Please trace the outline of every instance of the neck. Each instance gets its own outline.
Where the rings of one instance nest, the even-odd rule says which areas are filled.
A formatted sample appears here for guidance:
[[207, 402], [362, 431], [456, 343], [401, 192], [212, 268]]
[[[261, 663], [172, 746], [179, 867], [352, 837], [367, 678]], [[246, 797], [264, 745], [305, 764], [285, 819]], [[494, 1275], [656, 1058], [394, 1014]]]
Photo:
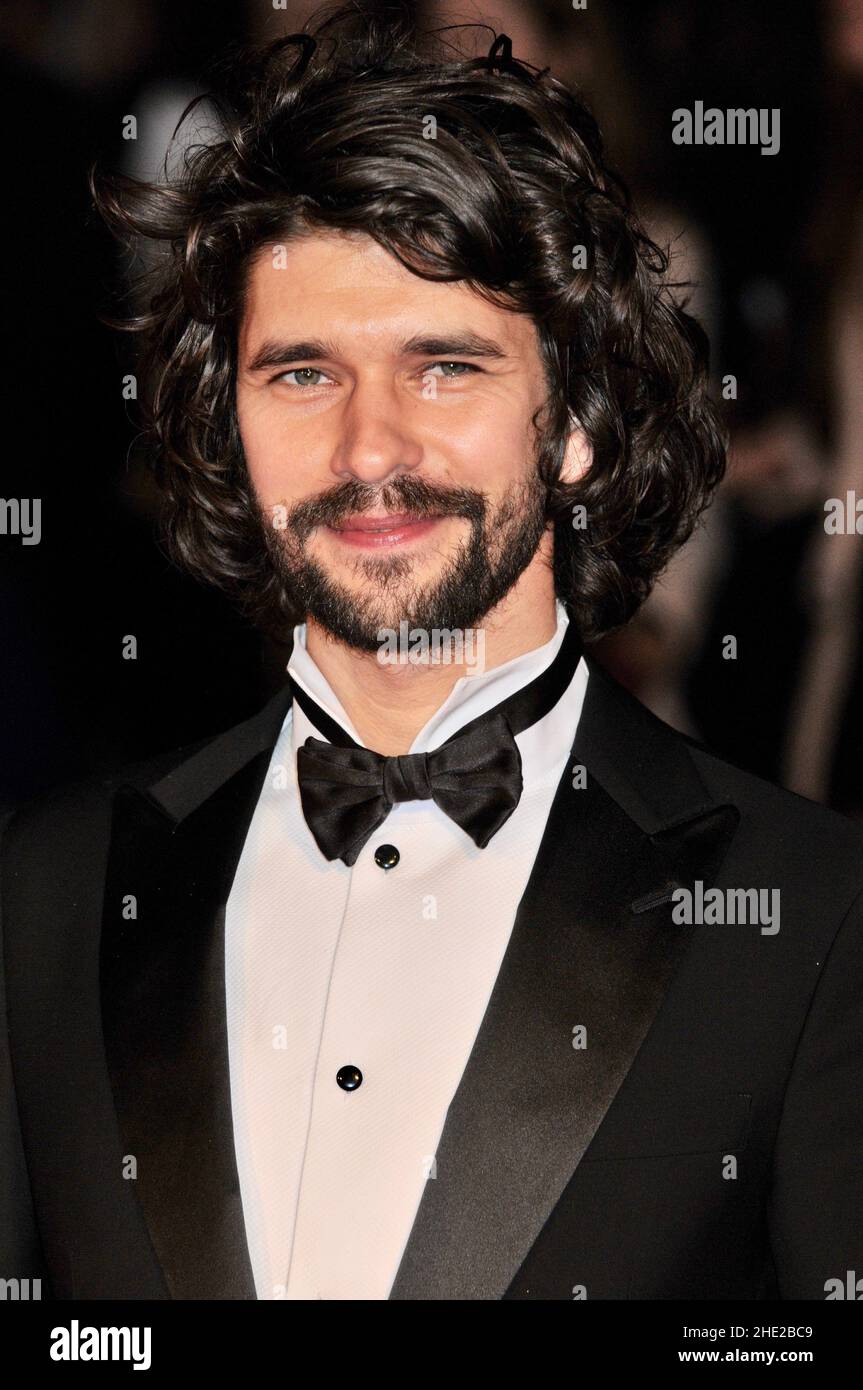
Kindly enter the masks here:
[[[331, 686], [365, 746], [387, 756], [405, 755], [419, 732], [443, 703], [460, 678], [499, 666], [550, 641], [557, 629], [555, 598], [550, 566], [533, 562], [503, 601], [486, 615], [478, 632], [481, 643], [464, 642], [465, 661], [454, 662], [445, 658], [441, 664], [395, 660], [384, 665], [375, 654], [358, 651], [335, 639], [314, 620], [307, 620], [306, 649]], [[483, 650], [482, 667], [476, 661], [476, 649]]]

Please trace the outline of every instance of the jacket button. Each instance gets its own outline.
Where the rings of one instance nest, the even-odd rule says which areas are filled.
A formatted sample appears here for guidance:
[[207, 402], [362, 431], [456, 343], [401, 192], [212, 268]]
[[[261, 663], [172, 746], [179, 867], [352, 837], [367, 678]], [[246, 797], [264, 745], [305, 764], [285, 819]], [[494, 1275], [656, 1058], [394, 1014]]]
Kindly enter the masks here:
[[383, 844], [376, 849], [374, 856], [375, 861], [378, 866], [385, 870], [389, 870], [395, 867], [399, 863], [400, 857], [398, 849], [394, 846], [390, 844]]
[[358, 1088], [362, 1083], [363, 1078], [362, 1073], [356, 1066], [348, 1064], [342, 1067], [338, 1071], [336, 1079], [339, 1086], [346, 1091], [352, 1091]]

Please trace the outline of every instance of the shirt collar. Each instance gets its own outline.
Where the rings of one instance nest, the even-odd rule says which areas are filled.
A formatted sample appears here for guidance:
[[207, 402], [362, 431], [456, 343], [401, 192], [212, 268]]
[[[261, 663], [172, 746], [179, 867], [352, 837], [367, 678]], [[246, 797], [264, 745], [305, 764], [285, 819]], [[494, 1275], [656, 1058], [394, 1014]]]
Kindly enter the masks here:
[[[442, 704], [416, 736], [410, 748], [411, 753], [429, 752], [438, 747], [467, 723], [495, 706], [542, 673], [553, 661], [562, 643], [569, 619], [564, 606], [556, 601], [556, 631], [548, 642], [487, 671], [459, 678]], [[306, 693], [358, 743], [363, 744], [332, 688], [307, 651], [305, 623], [294, 628], [294, 645], [287, 672]]]

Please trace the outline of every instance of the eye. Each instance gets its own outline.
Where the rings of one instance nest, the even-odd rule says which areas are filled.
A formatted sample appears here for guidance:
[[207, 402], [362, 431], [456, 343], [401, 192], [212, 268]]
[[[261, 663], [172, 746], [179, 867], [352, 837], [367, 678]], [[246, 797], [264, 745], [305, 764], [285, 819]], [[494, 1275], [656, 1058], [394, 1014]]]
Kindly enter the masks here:
[[[457, 361], [431, 363], [423, 369], [423, 375], [430, 374], [435, 368], [440, 367], [443, 371], [444, 379], [457, 379], [461, 376], [481, 371], [481, 368], [469, 363]], [[451, 374], [451, 369], [455, 369], [455, 373]]]
[[287, 384], [300, 388], [320, 385], [322, 380], [328, 379], [320, 369], [309, 367], [303, 367], [280, 373], [274, 380], [279, 381], [287, 381], [291, 376], [298, 379]]

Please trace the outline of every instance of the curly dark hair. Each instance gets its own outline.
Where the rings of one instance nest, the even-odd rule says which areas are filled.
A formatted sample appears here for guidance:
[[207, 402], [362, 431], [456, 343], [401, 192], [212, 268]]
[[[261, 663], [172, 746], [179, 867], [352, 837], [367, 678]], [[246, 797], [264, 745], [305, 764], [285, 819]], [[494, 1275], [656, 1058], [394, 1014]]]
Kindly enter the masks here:
[[[598, 126], [578, 95], [551, 75], [513, 58], [508, 36], [498, 34], [487, 56], [471, 57], [453, 45], [454, 28], [421, 34], [399, 8], [382, 13], [356, 5], [317, 18], [312, 29], [236, 55], [223, 64], [207, 97], [219, 115], [218, 137], [187, 150], [182, 172], [157, 184], [91, 170], [91, 188], [99, 211], [122, 237], [167, 242], [141, 312], [116, 325], [143, 334], [148, 423], [157, 441], [152, 464], [165, 501], [163, 536], [172, 559], [201, 579], [219, 586], [262, 629], [281, 634], [296, 619], [261, 546], [254, 495], [245, 464], [235, 408], [236, 341], [248, 266], [256, 248], [301, 229], [337, 229], [366, 232], [416, 275], [435, 281], [462, 281], [494, 303], [533, 317], [549, 385], [536, 457], [555, 531], [554, 583], [587, 641], [619, 627], [636, 611], [676, 548], [688, 537], [725, 469], [725, 437], [707, 385], [708, 340], [698, 323], [676, 304], [667, 276], [668, 256], [642, 231], [622, 181], [606, 167]], [[592, 466], [577, 484], [562, 484], [559, 475], [573, 416], [594, 449]], [[586, 507], [587, 530], [573, 528], [574, 506]], [[436, 139], [421, 138], [427, 117], [436, 118]]]

